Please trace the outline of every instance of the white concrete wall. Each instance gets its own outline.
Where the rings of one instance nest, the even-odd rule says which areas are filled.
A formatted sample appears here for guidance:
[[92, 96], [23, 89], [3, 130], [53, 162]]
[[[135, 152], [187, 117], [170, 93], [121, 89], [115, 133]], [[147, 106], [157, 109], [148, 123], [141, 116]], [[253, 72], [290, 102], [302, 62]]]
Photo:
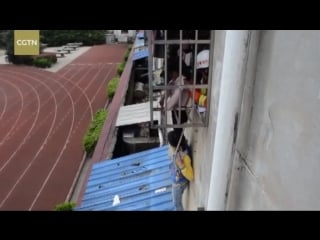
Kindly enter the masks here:
[[247, 148], [241, 147], [242, 156], [237, 159], [234, 165], [234, 175], [229, 200], [229, 209], [253, 210], [260, 209], [269, 209], [282, 210], [301, 209], [305, 210], [314, 209], [320, 210], [320, 190], [319, 186], [320, 176], [320, 65], [320, 31], [262, 31], [260, 35], [260, 41], [257, 58], [256, 77], [253, 83], [252, 116], [248, 132]]
[[120, 42], [127, 42], [129, 38], [133, 38], [135, 36], [136, 32], [136, 30], [128, 30], [128, 33], [122, 33], [122, 30], [113, 30], [115, 36], [118, 40]]
[[136, 33], [136, 30], [129, 30], [128, 36], [130, 37], [134, 37]]
[[[208, 197], [210, 185], [211, 170], [215, 131], [216, 127], [219, 98], [220, 84], [224, 54], [225, 37], [226, 31], [222, 30], [215, 32], [214, 45], [213, 74], [211, 94], [210, 112], [209, 123], [208, 127], [202, 127], [186, 128], [186, 136], [191, 144], [193, 151], [193, 165], [195, 173], [195, 181], [190, 184], [189, 191], [187, 191], [185, 195], [187, 210], [196, 210], [201, 207], [207, 208]], [[196, 121], [200, 121], [198, 118]]]
[[226, 208], [228, 194], [229, 190], [232, 166], [235, 153], [235, 147], [239, 123], [239, 119], [241, 108], [241, 104], [247, 72], [247, 68], [249, 52], [249, 48], [251, 41], [251, 31], [239, 31], [231, 30], [226, 32], [224, 55], [222, 66], [222, 71], [217, 123], [215, 139], [215, 143], [213, 147], [212, 160], [212, 164], [209, 195], [207, 209], [210, 210], [225, 210]]
[[116, 36], [121, 35], [121, 30], [113, 30], [114, 35]]

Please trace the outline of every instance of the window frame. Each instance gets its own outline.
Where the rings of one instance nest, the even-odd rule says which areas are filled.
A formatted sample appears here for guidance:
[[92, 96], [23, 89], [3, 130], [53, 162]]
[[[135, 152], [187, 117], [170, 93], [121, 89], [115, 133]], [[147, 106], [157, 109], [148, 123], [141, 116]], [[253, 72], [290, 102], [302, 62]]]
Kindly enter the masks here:
[[[149, 87], [150, 110], [151, 128], [175, 128], [193, 127], [197, 126], [202, 127], [207, 127], [209, 123], [211, 91], [213, 66], [214, 42], [214, 30], [210, 30], [209, 39], [207, 40], [198, 39], [198, 30], [195, 30], [195, 35], [194, 39], [183, 39], [183, 30], [179, 30], [179, 39], [169, 40], [167, 36], [167, 30], [159, 30], [164, 32], [164, 40], [156, 40], [154, 36], [154, 30], [147, 30], [149, 54], [148, 59]], [[188, 116], [189, 122], [181, 124], [168, 124], [167, 120], [168, 111], [171, 112], [171, 110], [167, 110], [167, 106], [165, 104], [164, 121], [155, 125], [153, 119], [154, 111], [160, 111], [160, 107], [154, 107], [153, 98], [155, 91], [164, 91], [165, 99], [167, 99], [167, 90], [176, 88], [178, 86], [169, 86], [168, 83], [168, 54], [167, 52], [170, 45], [178, 45], [181, 50], [183, 44], [194, 44], [193, 69], [192, 83], [187, 85], [179, 85], [178, 88], [192, 90], [192, 99], [195, 98], [195, 89], [203, 88], [207, 88], [207, 105], [205, 113], [201, 113], [197, 110], [196, 105], [193, 100], [189, 111], [200, 115], [196, 118], [201, 120], [198, 122], [194, 122], [195, 116], [190, 122], [189, 113]], [[196, 68], [196, 59], [198, 51], [198, 46], [202, 44], [209, 44], [209, 59], [208, 84], [196, 84], [197, 69]], [[156, 44], [164, 47], [164, 86], [153, 86], [154, 79], [153, 76], [154, 71], [153, 66], [154, 59], [153, 55]], [[182, 73], [182, 51], [179, 51], [179, 77]], [[179, 106], [181, 106], [181, 94], [179, 97]], [[181, 111], [178, 117], [181, 122]]]

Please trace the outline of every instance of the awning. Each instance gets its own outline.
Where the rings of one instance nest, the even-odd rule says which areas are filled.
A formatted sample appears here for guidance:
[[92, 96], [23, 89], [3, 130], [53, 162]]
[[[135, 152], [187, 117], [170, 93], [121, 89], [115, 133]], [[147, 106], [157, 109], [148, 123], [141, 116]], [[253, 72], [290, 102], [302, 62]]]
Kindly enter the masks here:
[[[139, 123], [148, 122], [151, 120], [150, 117], [150, 101], [143, 103], [121, 106], [119, 111], [118, 116], [116, 123], [116, 127], [121, 126], [134, 124]], [[160, 114], [160, 111], [154, 111], [153, 120], [158, 120], [159, 123], [161, 118]], [[153, 103], [155, 108], [159, 102], [155, 101]]]

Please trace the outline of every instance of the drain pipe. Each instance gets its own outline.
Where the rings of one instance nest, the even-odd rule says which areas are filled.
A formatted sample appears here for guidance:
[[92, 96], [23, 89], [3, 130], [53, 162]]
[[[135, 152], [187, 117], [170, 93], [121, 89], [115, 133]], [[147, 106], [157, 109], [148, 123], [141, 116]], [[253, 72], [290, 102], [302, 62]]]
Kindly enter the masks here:
[[226, 206], [234, 156], [234, 147], [235, 143], [242, 98], [243, 94], [248, 57], [248, 52], [251, 36], [251, 31], [243, 30], [227, 30], [225, 38], [225, 46], [221, 79], [220, 95], [217, 119], [217, 123], [214, 148], [212, 159], [213, 159], [211, 173], [210, 186], [208, 196], [207, 210], [226, 210]]
[[160, 147], [164, 145], [164, 142], [162, 133], [161, 128], [158, 128], [159, 141]]

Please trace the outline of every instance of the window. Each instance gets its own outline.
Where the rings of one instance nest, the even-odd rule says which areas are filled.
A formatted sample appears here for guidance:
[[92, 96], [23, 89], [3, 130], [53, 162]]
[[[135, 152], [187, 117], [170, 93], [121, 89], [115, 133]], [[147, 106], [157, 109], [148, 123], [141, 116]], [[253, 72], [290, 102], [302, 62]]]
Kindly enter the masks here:
[[149, 94], [154, 101], [150, 101], [150, 105], [151, 123], [155, 112], [161, 114], [161, 122], [157, 125], [153, 125], [152, 127], [168, 128], [173, 127], [183, 128], [187, 127], [200, 126], [207, 127], [208, 123], [212, 76], [213, 36], [214, 30], [148, 30], [149, 60], [148, 64], [149, 72]]

